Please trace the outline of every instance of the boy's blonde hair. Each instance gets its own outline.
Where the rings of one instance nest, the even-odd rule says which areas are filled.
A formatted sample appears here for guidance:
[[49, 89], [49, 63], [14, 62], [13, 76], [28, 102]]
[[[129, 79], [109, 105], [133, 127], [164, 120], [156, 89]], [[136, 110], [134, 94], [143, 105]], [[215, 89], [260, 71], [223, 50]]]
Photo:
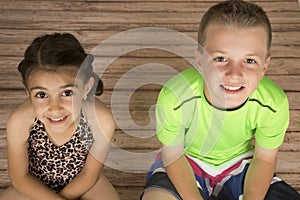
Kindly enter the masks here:
[[204, 15], [201, 20], [199, 29], [198, 34], [198, 45], [204, 46], [206, 38], [206, 32], [207, 27], [211, 24], [215, 24], [219, 25], [230, 26], [238, 28], [242, 28], [261, 27], [265, 28], [268, 37], [267, 40], [267, 48], [268, 53], [271, 45], [272, 35], [272, 31], [270, 22], [264, 10], [259, 6], [252, 3], [247, 2], [240, 0], [229, 0], [222, 2], [211, 7]]

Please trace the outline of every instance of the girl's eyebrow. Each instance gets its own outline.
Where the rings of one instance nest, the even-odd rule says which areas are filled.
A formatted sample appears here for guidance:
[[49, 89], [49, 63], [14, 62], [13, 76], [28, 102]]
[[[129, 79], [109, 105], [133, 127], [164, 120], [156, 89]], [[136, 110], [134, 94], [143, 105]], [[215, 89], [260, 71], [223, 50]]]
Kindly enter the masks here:
[[[31, 87], [30, 90], [30, 91], [37, 90], [49, 90], [47, 88], [40, 86], [33, 86], [35, 87]], [[63, 89], [67, 88], [72, 87], [78, 88], [78, 85], [74, 84], [68, 84], [63, 86], [59, 87], [62, 89]]]
[[72, 87], [78, 88], [78, 85], [74, 84], [68, 84], [66, 85], [59, 87], [63, 89], [65, 88]]
[[31, 86], [30, 91], [37, 90], [46, 90], [48, 89], [40, 86], [34, 86], [36, 87], [32, 87]]

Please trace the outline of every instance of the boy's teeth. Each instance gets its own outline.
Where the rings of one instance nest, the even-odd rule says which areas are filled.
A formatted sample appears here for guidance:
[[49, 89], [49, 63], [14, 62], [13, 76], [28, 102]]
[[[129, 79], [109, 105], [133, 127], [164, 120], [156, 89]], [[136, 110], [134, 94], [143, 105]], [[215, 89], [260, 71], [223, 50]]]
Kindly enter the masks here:
[[236, 87], [230, 86], [226, 86], [224, 85], [223, 87], [228, 90], [232, 90], [233, 91], [238, 90], [242, 87], [240, 86]]

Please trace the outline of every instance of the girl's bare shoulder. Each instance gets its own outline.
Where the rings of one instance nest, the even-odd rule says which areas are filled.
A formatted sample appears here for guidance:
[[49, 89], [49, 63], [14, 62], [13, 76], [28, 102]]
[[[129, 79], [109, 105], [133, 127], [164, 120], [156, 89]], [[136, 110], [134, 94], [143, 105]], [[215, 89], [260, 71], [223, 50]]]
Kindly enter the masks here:
[[29, 129], [34, 121], [35, 117], [32, 105], [30, 99], [27, 99], [17, 107], [10, 115], [7, 122], [7, 134], [13, 135], [18, 134], [27, 135], [23, 133], [29, 133]]
[[97, 99], [95, 101], [95, 107], [97, 116], [99, 121], [100, 121], [107, 124], [108, 123], [112, 123], [110, 124], [115, 125], [115, 120], [114, 122], [113, 116], [110, 110], [106, 107], [104, 103]]
[[[105, 104], [98, 99], [96, 97], [94, 103], [89, 106], [84, 107], [89, 110], [86, 110], [86, 114], [88, 112], [89, 119], [96, 119], [97, 121], [98, 126], [101, 127], [102, 131], [108, 135], [109, 137], [113, 135], [115, 128], [115, 122], [112, 114], [109, 109], [105, 106]], [[91, 117], [92, 112], [95, 117], [92, 117], [92, 115]]]

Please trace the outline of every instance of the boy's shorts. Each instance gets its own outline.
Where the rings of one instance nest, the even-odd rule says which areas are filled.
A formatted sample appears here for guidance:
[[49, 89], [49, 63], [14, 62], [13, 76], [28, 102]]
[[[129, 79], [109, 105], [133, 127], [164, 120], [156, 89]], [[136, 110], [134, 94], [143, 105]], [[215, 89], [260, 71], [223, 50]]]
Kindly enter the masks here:
[[[216, 168], [186, 155], [186, 157], [190, 164], [194, 172], [199, 191], [204, 200], [212, 199], [225, 200], [241, 200], [243, 197], [243, 188], [245, 175], [252, 159], [252, 158], [248, 156], [252, 154], [246, 154], [241, 157], [242, 159], [231, 162]], [[182, 199], [166, 173], [161, 160], [157, 160], [152, 166], [147, 176], [145, 189], [141, 195], [141, 200], [144, 193], [145, 192], [154, 188], [162, 189], [169, 192], [175, 196], [177, 200], [182, 200]], [[269, 190], [265, 199], [272, 200], [283, 200], [287, 199], [300, 200], [300, 195], [292, 188], [283, 181], [274, 175]]]

